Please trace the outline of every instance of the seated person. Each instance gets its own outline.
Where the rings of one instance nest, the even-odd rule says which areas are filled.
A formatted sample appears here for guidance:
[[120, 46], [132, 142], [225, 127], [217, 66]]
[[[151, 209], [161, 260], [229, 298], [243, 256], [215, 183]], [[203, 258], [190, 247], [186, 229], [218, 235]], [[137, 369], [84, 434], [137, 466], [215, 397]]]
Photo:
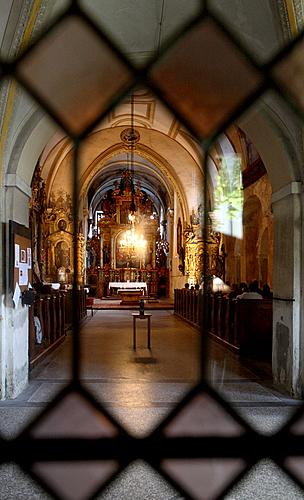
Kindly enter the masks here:
[[236, 297], [236, 299], [261, 299], [263, 298], [261, 294], [257, 291], [258, 289], [257, 282], [253, 281], [255, 282], [250, 283], [248, 292], [246, 291]]
[[270, 288], [268, 284], [267, 283], [263, 285], [262, 296], [263, 298], [267, 299], [271, 299], [273, 296], [273, 294], [270, 290]]
[[238, 293], [238, 287], [236, 283], [233, 283], [231, 286], [230, 291], [228, 295], [229, 299], [235, 299], [237, 297]]
[[248, 292], [248, 286], [246, 282], [241, 282], [238, 288], [239, 292], [236, 294], [239, 295], [245, 292]]
[[259, 287], [259, 285], [258, 280], [255, 280], [252, 282], [255, 288], [255, 291], [261, 295], [262, 295], [262, 291]]

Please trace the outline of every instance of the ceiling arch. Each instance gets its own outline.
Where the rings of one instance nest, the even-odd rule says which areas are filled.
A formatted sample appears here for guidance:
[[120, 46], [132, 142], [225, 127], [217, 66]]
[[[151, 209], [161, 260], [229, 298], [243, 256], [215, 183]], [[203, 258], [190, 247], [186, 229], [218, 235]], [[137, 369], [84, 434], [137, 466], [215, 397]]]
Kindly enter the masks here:
[[[163, 187], [167, 196], [166, 205], [173, 207], [173, 192], [176, 192], [181, 205], [183, 216], [185, 219], [189, 212], [186, 198], [184, 193], [183, 188], [178, 179], [174, 174], [172, 167], [167, 160], [158, 155], [155, 151], [143, 146], [142, 144], [137, 144], [137, 158], [141, 158], [141, 162], [137, 163], [138, 172], [136, 172], [136, 177], [140, 179], [140, 173], [144, 175], [148, 176], [149, 184], [151, 188], [159, 189], [159, 185]], [[112, 173], [118, 174], [117, 167], [113, 166], [113, 159], [118, 158], [122, 155], [126, 154], [124, 145], [120, 143], [109, 148], [94, 159], [92, 163], [88, 165], [80, 180], [81, 190], [80, 196], [87, 199], [90, 187], [94, 181], [101, 175], [103, 175], [103, 179], [110, 178], [112, 170]]]
[[[173, 192], [172, 188], [166, 181], [155, 166], [138, 154], [135, 154], [132, 170], [135, 183], [140, 185], [142, 190], [146, 192], [156, 205], [162, 207], [164, 211], [173, 204]], [[123, 170], [131, 167], [125, 154], [118, 154], [102, 166], [100, 170], [93, 179], [88, 190], [88, 206], [94, 211], [101, 199], [108, 190], [113, 188], [114, 182], [120, 180]]]

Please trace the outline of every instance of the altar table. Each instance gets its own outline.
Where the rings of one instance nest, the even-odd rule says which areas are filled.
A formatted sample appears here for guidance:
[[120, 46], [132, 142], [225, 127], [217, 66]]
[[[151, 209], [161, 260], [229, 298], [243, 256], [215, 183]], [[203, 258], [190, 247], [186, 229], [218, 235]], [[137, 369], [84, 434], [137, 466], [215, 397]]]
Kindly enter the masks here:
[[118, 292], [121, 298], [121, 300], [120, 304], [123, 305], [132, 305], [139, 304], [139, 301], [142, 297], [142, 290], [140, 289], [133, 289], [126, 288], [124, 289], [119, 289]]
[[113, 288], [114, 289], [143, 289], [147, 290], [147, 284], [144, 282], [132, 282], [128, 281], [130, 282], [109, 282], [109, 289]]

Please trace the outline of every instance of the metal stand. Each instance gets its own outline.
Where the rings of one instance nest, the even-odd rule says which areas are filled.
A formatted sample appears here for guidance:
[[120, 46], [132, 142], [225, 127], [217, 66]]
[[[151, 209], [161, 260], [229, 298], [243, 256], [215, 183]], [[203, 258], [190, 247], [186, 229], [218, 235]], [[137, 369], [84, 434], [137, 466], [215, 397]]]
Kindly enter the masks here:
[[136, 319], [147, 319], [147, 347], [150, 351], [151, 347], [151, 325], [150, 321], [152, 314], [148, 313], [141, 314], [136, 312], [137, 313], [132, 313], [133, 319], [133, 350], [136, 350]]

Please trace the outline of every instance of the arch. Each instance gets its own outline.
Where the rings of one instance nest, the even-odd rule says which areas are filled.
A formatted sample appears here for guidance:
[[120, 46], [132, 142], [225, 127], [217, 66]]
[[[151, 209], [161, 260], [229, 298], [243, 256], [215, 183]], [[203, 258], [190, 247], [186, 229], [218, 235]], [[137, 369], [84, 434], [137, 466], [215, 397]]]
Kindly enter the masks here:
[[44, 114], [38, 109], [27, 119], [16, 137], [9, 160], [7, 163], [7, 168], [4, 174], [12, 174], [26, 182], [27, 185], [30, 186], [33, 174], [40, 155], [46, 145], [56, 131], [56, 125]]
[[266, 168], [272, 188], [274, 193], [294, 181], [299, 181], [302, 176], [299, 167], [294, 150], [287, 135], [287, 130], [283, 128], [283, 123], [270, 107], [252, 111], [239, 121], [238, 125], [248, 136], [258, 152]]
[[[255, 146], [267, 170], [274, 194], [282, 191], [286, 186], [290, 186], [291, 193], [296, 195], [287, 197], [283, 192], [283, 198], [277, 198], [273, 209], [276, 232], [274, 238], [276, 240], [274, 256], [274, 295], [284, 289], [288, 298], [295, 298], [295, 301], [283, 307], [282, 303], [274, 303], [274, 336], [275, 334], [275, 325], [281, 321], [281, 316], [287, 319], [291, 350], [287, 358], [293, 360], [291, 365], [281, 368], [280, 352], [279, 345], [274, 342], [274, 368], [275, 379], [281, 381], [290, 392], [299, 394], [300, 336], [303, 319], [301, 312], [302, 297], [301, 292], [301, 257], [302, 239], [301, 224], [297, 224], [302, 220], [302, 209], [300, 205], [300, 190], [295, 194], [292, 183], [302, 180], [303, 173], [301, 173], [291, 138], [288, 131], [276, 114], [264, 106], [247, 113], [245, 117], [239, 120], [239, 124]], [[20, 137], [21, 129], [16, 133], [11, 155], [4, 169], [4, 173], [12, 176], [5, 179], [5, 185], [10, 188], [5, 191], [6, 219], [18, 220], [15, 214], [20, 214], [24, 217], [28, 210], [29, 188], [35, 166], [43, 149], [55, 131], [54, 125], [44, 114], [41, 118], [38, 111], [30, 124], [31, 117], [25, 119], [22, 127], [23, 137]], [[185, 186], [189, 187], [191, 181], [186, 168], [179, 164], [179, 172], [174, 167], [174, 162], [168, 160], [158, 147], [158, 143], [164, 144], [164, 140], [184, 150], [184, 158], [187, 154], [202, 176], [201, 169], [187, 150], [176, 141], [165, 134], [154, 129], [141, 129], [141, 136], [145, 139], [140, 146], [142, 156], [156, 164], [169, 184], [173, 186], [183, 211], [182, 216], [187, 221], [192, 208], [189, 199], [184, 194]], [[288, 248], [283, 250], [278, 247], [279, 232], [287, 229], [288, 241], [284, 242]], [[20, 202], [18, 178], [23, 180], [25, 197]], [[281, 259], [285, 260], [285, 275], [280, 273]], [[110, 129], [118, 137], [121, 129]], [[178, 271], [173, 267], [173, 271], [178, 278]], [[108, 129], [103, 129], [101, 133], [106, 134]], [[286, 274], [289, 281], [286, 287]]]
[[[138, 153], [152, 164], [158, 167], [162, 181], [166, 187], [169, 194], [171, 191], [171, 185], [176, 192], [182, 208], [183, 216], [186, 219], [189, 215], [189, 208], [181, 185], [178, 179], [174, 178], [173, 168], [165, 159], [149, 148], [139, 144], [137, 148]], [[82, 199], [86, 198], [90, 186], [96, 176], [99, 172], [101, 168], [105, 167], [107, 162], [114, 157], [125, 151], [123, 144], [119, 143], [109, 148], [94, 159], [92, 163], [87, 168], [80, 180], [81, 189], [79, 195]]]

